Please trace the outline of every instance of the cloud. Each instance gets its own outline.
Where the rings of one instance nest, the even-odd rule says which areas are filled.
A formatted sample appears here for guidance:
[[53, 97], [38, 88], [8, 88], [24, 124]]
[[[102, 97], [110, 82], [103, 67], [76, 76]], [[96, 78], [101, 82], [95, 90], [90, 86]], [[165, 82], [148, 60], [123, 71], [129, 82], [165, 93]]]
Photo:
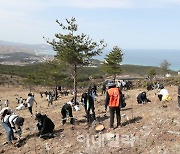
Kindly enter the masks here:
[[180, 5], [180, 0], [161, 0], [159, 1], [164, 2], [170, 4], [174, 4], [177, 5], [175, 4]]
[[34, 9], [44, 9], [54, 7], [62, 7], [81, 8], [150, 8], [164, 7], [175, 6], [180, 6], [180, 0], [64, 0], [66, 1], [62, 0], [0, 0], [1, 6], [0, 4], [0, 9], [10, 9], [8, 10], [17, 9], [15, 10], [21, 9], [22, 11], [26, 10], [26, 11]]
[[[166, 7], [180, 5], [180, 0], [66, 0], [66, 1], [60, 4], [60, 5], [64, 6], [86, 8], [147, 8]], [[57, 2], [59, 2], [58, 0]]]
[[180, 7], [180, 0], [67, 0], [63, 3], [61, 3], [62, 6], [71, 7], [88, 8], [151, 8], [164, 7], [175, 6], [179, 5]]
[[8, 21], [12, 21], [17, 20], [15, 21], [19, 20], [23, 20], [22, 19], [27, 17], [28, 16], [23, 13], [24, 12], [18, 11], [10, 11], [12, 12], [5, 10], [0, 10], [0, 16], [1, 22], [3, 20], [4, 22], [4, 20]]
[[[26, 10], [28, 11], [34, 9], [39, 9], [43, 8], [47, 6], [50, 1], [49, 0], [44, 0], [44, 1], [40, 0], [34, 1], [36, 0], [0, 0], [1, 6], [0, 4], [0, 9], [3, 10], [10, 10], [8, 11], [14, 10], [18, 11], [22, 10], [22, 11]], [[46, 5], [45, 1], [46, 1], [47, 1], [47, 5]]]
[[128, 0], [127, 1], [121, 0], [78, 0], [70, 1], [72, 0], [68, 0], [65, 2], [67, 3], [63, 5], [66, 6], [74, 7], [87, 8], [125, 8], [132, 7], [131, 5], [132, 3]]
[[[35, 41], [36, 38], [41, 38], [42, 35], [49, 36], [53, 36], [54, 32], [57, 25], [54, 27], [50, 27], [54, 25], [52, 25], [51, 20], [55, 24], [55, 16], [62, 16], [66, 17], [70, 14], [76, 14], [77, 10], [81, 10], [79, 12], [93, 9], [92, 12], [101, 9], [128, 9], [159, 8], [180, 7], [180, 0], [0, 0], [0, 15], [1, 23], [0, 27], [1, 39], [6, 38], [12, 34], [13, 34], [15, 38], [18, 37], [24, 41], [30, 39]], [[120, 25], [119, 21], [115, 23], [114, 19], [106, 21], [105, 26], [103, 21], [96, 21], [93, 16], [92, 19], [88, 24], [89, 26], [94, 28], [96, 33], [101, 33], [97, 31], [103, 27], [103, 29], [110, 29], [109, 27], [112, 25]], [[84, 24], [84, 31], [87, 31], [87, 33], [90, 33], [86, 28], [87, 22], [84, 22], [86, 17], [84, 17], [83, 14], [78, 17], [78, 23], [83, 27]], [[22, 33], [28, 32], [30, 36], [26, 38]], [[46, 35], [42, 33], [47, 32]], [[11, 35], [10, 39], [13, 37]]]
[[130, 7], [131, 3], [131, 0], [65, 0], [67, 1], [61, 0], [0, 0], [1, 5], [0, 6], [1, 10], [3, 8], [20, 8], [24, 10], [27, 9], [41, 9], [49, 7], [65, 7], [82, 8], [104, 8], [125, 7]]

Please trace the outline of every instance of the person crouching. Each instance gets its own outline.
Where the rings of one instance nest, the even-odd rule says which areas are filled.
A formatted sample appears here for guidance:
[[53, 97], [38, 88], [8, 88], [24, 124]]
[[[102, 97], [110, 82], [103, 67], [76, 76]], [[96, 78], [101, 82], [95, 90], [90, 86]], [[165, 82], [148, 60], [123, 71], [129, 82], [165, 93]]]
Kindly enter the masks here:
[[47, 115], [41, 115], [43, 114], [40, 113], [36, 114], [36, 116], [35, 120], [38, 120], [37, 127], [39, 131], [40, 138], [45, 138], [43, 139], [50, 138], [52, 135], [53, 131], [55, 127], [55, 126], [51, 119], [46, 116]]
[[144, 104], [148, 102], [152, 102], [147, 98], [146, 93], [144, 90], [143, 92], [142, 92], [137, 96], [137, 100], [138, 104]]
[[72, 107], [74, 100], [75, 99], [70, 99], [72, 100], [64, 104], [61, 110], [62, 120], [62, 124], [64, 125], [65, 124], [67, 119], [69, 118], [70, 120], [70, 124], [74, 124], [74, 120], [72, 112]]
[[171, 101], [172, 100], [167, 89], [163, 88], [165, 87], [163, 86], [159, 88], [161, 89], [159, 93], [158, 92], [158, 97], [159, 99], [162, 103], [162, 107], [167, 107], [167, 102]]
[[22, 127], [24, 122], [24, 118], [14, 114], [9, 114], [5, 113], [9, 111], [5, 110], [4, 114], [6, 114], [3, 118], [2, 119], [2, 124], [4, 128], [6, 131], [8, 144], [12, 144], [12, 140], [16, 140], [17, 138], [14, 137], [14, 133], [18, 134], [19, 138], [20, 139], [22, 132], [22, 128], [20, 127]]

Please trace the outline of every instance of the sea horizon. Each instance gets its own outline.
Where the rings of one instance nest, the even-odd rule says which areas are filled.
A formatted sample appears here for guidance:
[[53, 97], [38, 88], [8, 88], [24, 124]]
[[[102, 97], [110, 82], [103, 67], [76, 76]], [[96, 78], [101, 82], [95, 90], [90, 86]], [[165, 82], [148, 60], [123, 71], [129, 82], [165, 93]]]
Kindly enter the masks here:
[[[163, 62], [163, 60], [166, 60], [171, 64], [169, 68], [172, 70], [176, 71], [180, 70], [180, 49], [122, 49], [123, 55], [123, 60], [121, 64], [139, 65], [146, 66], [153, 66], [160, 67], [161, 62]], [[94, 59], [99, 59], [97, 60], [103, 61], [106, 56], [112, 49], [105, 49], [100, 56], [95, 56]], [[56, 53], [56, 52], [51, 50], [47, 50], [43, 52], [46, 54], [53, 55], [57, 54]]]
[[[166, 60], [171, 64], [169, 68], [172, 70], [176, 71], [180, 70], [180, 49], [143, 49], [122, 49], [123, 55], [123, 60], [121, 64], [127, 64], [138, 65], [149, 66], [153, 66], [160, 67], [161, 62], [164, 60]], [[95, 57], [99, 60], [103, 60], [106, 56], [111, 50], [105, 50], [102, 54], [101, 56], [97, 56]]]

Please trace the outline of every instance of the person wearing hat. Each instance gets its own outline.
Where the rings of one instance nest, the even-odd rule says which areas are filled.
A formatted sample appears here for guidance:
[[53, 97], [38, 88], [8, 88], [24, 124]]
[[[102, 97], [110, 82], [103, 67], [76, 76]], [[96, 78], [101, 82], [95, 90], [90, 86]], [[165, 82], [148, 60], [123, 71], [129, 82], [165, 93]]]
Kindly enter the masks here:
[[105, 107], [105, 111], [107, 111], [107, 106], [109, 106], [110, 116], [110, 129], [114, 129], [114, 114], [116, 113], [117, 122], [117, 126], [118, 128], [121, 124], [121, 118], [120, 114], [121, 102], [123, 101], [121, 96], [122, 94], [120, 90], [120, 88], [116, 87], [116, 84], [114, 83], [109, 83], [107, 84], [108, 88], [108, 91], [106, 92]]
[[31, 92], [30, 94], [29, 92], [28, 97], [26, 101], [30, 114], [31, 112], [31, 117], [33, 115], [32, 110], [32, 109], [34, 102], [35, 102], [37, 106], [37, 103], [34, 98], [34, 96]]
[[46, 116], [47, 115], [41, 115], [43, 114], [40, 113], [36, 114], [36, 116], [35, 120], [38, 120], [37, 126], [39, 131], [40, 137], [41, 138], [46, 138], [48, 137], [50, 133], [52, 133], [55, 127], [55, 126], [51, 119]]
[[19, 115], [8, 113], [8, 110], [5, 110], [4, 112], [5, 116], [2, 119], [2, 124], [6, 132], [7, 136], [7, 140], [9, 144], [12, 144], [12, 140], [16, 140], [17, 138], [14, 137], [14, 133], [17, 133], [19, 136], [20, 137], [22, 133], [22, 128], [20, 127], [22, 127], [24, 122], [24, 118], [22, 117], [17, 116]]

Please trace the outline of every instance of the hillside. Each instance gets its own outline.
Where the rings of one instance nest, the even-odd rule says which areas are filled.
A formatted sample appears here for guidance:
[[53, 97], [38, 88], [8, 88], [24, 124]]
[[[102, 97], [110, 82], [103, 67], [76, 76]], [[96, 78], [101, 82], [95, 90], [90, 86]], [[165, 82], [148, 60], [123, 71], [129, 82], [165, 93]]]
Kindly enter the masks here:
[[[46, 63], [37, 63], [29, 65], [24, 66], [6, 65], [1, 65], [0, 63], [0, 85], [8, 84], [9, 85], [22, 85], [26, 84], [37, 85], [44, 85], [55, 86], [55, 82], [66, 87], [72, 87], [73, 83], [73, 77], [69, 74], [73, 71], [68, 67], [58, 69], [53, 67], [56, 66], [45, 62]], [[155, 69], [157, 73], [156, 78], [163, 78], [163, 75], [161, 69], [157, 67], [146, 66], [130, 65], [122, 65], [122, 70], [123, 70], [122, 74], [117, 75], [117, 79], [122, 79], [129, 80], [129, 78], [133, 79], [143, 79], [147, 77], [148, 77], [149, 70], [154, 69]], [[85, 87], [89, 86], [90, 78], [90, 77], [96, 82], [102, 82], [106, 80], [108, 76], [105, 72], [102, 72], [101, 67], [101, 65], [100, 65], [96, 67], [78, 67], [77, 72], [77, 77], [78, 87]], [[173, 85], [178, 85], [179, 77], [175, 71], [171, 71], [169, 72], [173, 75], [172, 78], [166, 78], [171, 81], [166, 81], [169, 83]], [[14, 77], [19, 79], [14, 82], [12, 80]], [[141, 85], [145, 86], [148, 84], [146, 83], [141, 83]], [[114, 77], [109, 77], [108, 79], [112, 79]], [[60, 72], [57, 75], [56, 71]]]
[[[23, 49], [35, 50], [39, 50], [37, 51], [44, 50], [52, 50], [51, 46], [50, 46], [46, 44], [32, 44], [34, 45], [30, 44], [26, 44], [14, 42], [9, 42], [0, 40], [0, 46], [9, 48], [12, 47], [23, 48], [21, 49], [25, 48]], [[16, 52], [18, 52], [17, 50]]]
[[[50, 63], [44, 62], [42, 63], [37, 63], [29, 65], [22, 66], [8, 65], [1, 65], [0, 63], [0, 74], [5, 74], [21, 76], [26, 76], [30, 71], [32, 75], [33, 74], [39, 72], [39, 70], [44, 70], [45, 67], [47, 71], [50, 67], [51, 69], [51, 65], [48, 64]], [[122, 74], [137, 75], [144, 77], [147, 76], [150, 70], [153, 69], [155, 70], [157, 75], [161, 75], [163, 74], [161, 68], [152, 66], [131, 65], [130, 65], [121, 65], [122, 70]], [[96, 60], [94, 60], [96, 61], [89, 66], [79, 67], [78, 66], [77, 72], [78, 70], [78, 75], [82, 75], [80, 74], [83, 73], [88, 77], [91, 75], [106, 75], [104, 71], [103, 73], [101, 70], [101, 66], [100, 61]], [[173, 75], [177, 75], [177, 72], [175, 71], [169, 70], [169, 72]], [[96, 67], [91, 67], [91, 66], [95, 66]], [[41, 73], [43, 73], [42, 71]], [[16, 57], [16, 54], [15, 55]], [[18, 56], [17, 57], [18, 59]]]
[[[162, 108], [156, 94], [158, 91], [148, 91], [147, 96], [152, 102], [142, 105], [138, 105], [136, 101], [136, 97], [138, 93], [146, 89], [136, 89], [127, 91], [123, 91], [127, 99], [126, 98], [127, 107], [121, 110], [122, 120], [122, 127], [108, 132], [109, 124], [109, 113], [108, 111], [105, 117], [104, 108], [104, 102], [105, 96], [101, 96], [99, 90], [99, 95], [95, 104], [97, 121], [90, 126], [90, 127], [86, 124], [84, 108], [80, 106], [81, 110], [77, 112], [73, 111], [74, 116], [76, 120], [75, 124], [73, 127], [68, 123], [63, 126], [62, 127], [60, 110], [63, 104], [71, 99], [73, 96], [63, 96], [54, 102], [53, 106], [47, 107], [47, 101], [39, 96], [39, 91], [45, 90], [47, 89], [38, 88], [34, 89], [33, 92], [38, 103], [37, 108], [34, 105], [33, 112], [37, 111], [45, 114], [52, 119], [56, 126], [55, 129], [55, 138], [45, 140], [41, 139], [36, 136], [37, 130], [35, 130], [37, 121], [34, 120], [34, 117], [30, 117], [28, 110], [16, 111], [19, 115], [24, 117], [25, 121], [23, 129], [23, 142], [17, 147], [5, 145], [6, 146], [0, 146], [0, 153], [35, 154], [33, 153], [40, 154], [45, 153], [45, 146], [48, 142], [50, 150], [47, 152], [57, 154], [55, 153], [68, 154], [66, 153], [83, 154], [107, 154], [111, 153], [116, 154], [122, 153], [133, 154], [141, 153], [145, 154], [168, 153], [174, 154], [179, 153], [180, 149], [179, 145], [180, 143], [179, 136], [180, 132], [179, 125], [180, 118], [179, 117], [179, 111], [177, 108], [177, 86], [168, 86], [167, 88], [173, 100], [169, 103], [167, 108]], [[4, 94], [0, 97], [4, 103], [5, 98], [10, 100], [10, 107], [14, 108], [16, 106], [15, 99], [15, 93], [26, 99], [29, 90], [25, 88], [14, 88], [0, 87], [0, 91]], [[105, 130], [101, 132], [96, 132], [94, 128], [97, 124], [102, 124], [105, 126]], [[0, 144], [7, 140], [6, 139], [4, 129], [0, 128], [0, 133], [2, 133], [0, 139]], [[81, 96], [80, 92], [77, 96]]]
[[45, 51], [48, 50], [52, 50], [50, 46], [43, 44], [36, 45], [32, 45], [17, 43], [12, 42], [0, 41], [0, 64], [13, 65], [25, 65], [40, 62], [47, 61], [47, 60], [52, 58], [52, 55], [47, 55]]

